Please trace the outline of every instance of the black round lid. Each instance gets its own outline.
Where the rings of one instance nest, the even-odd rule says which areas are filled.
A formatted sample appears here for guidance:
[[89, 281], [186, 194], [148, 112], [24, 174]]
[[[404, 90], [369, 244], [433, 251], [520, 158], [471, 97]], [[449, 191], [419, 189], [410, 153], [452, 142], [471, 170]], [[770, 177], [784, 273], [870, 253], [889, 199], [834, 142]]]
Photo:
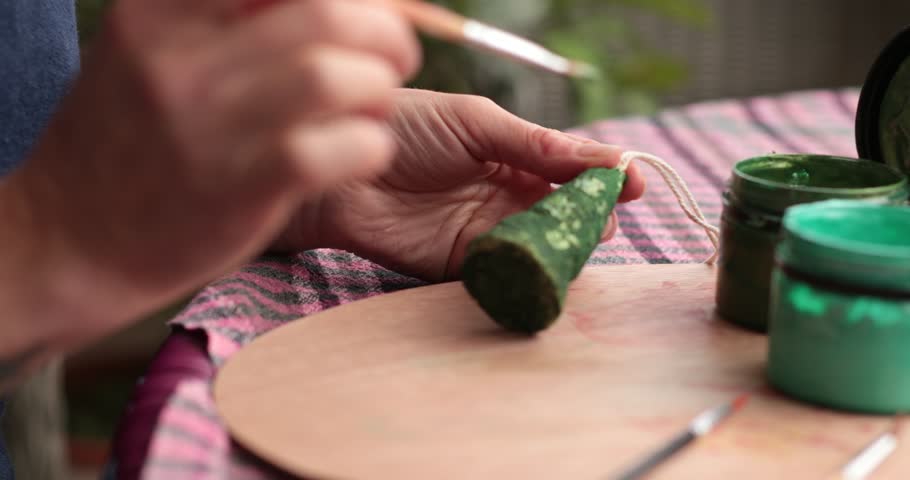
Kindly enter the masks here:
[[859, 156], [864, 159], [885, 163], [910, 175], [910, 26], [894, 38], [881, 53], [869, 73], [861, 93], [856, 117], [856, 139]]

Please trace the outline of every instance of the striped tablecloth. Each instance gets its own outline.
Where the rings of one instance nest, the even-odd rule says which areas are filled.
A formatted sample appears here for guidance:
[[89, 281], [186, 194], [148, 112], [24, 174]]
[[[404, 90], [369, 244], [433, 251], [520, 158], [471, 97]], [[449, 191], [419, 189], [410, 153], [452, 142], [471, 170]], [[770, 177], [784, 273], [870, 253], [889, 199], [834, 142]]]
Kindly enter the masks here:
[[[346, 302], [421, 285], [421, 281], [403, 276], [341, 251], [310, 251], [291, 258], [266, 258], [208, 287], [172, 322], [186, 329], [206, 332], [212, 373], [180, 381], [159, 415], [140, 474], [146, 479], [252, 479], [288, 477], [262, 463], [233, 443], [217, 415], [211, 392], [211, 378], [218, 366], [257, 336], [287, 322]], [[629, 118], [599, 122], [577, 130], [573, 133], [661, 156], [673, 165], [687, 182], [710, 221], [717, 223], [722, 207], [720, 194], [735, 161], [771, 152], [823, 153], [856, 157], [853, 125], [858, 95], [857, 89], [833, 91], [807, 91], [778, 96], [703, 103], [666, 111], [653, 117]], [[651, 168], [642, 165], [648, 180], [648, 191], [643, 200], [617, 208], [621, 226], [614, 240], [600, 246], [590, 261], [594, 264], [660, 263], [699, 262], [711, 253], [704, 233], [683, 215], [670, 191]]]

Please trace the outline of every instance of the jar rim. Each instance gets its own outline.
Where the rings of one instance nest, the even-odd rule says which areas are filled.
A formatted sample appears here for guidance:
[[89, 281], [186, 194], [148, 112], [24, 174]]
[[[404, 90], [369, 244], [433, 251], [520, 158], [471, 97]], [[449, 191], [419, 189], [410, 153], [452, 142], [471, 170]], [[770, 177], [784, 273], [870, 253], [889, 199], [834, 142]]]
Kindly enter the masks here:
[[[818, 224], [813, 229], [805, 223], [813, 221], [844, 220], [846, 215], [851, 215], [853, 220], [879, 220], [883, 216], [897, 224], [902, 220], [910, 224], [910, 209], [903, 207], [842, 200], [832, 200], [792, 207], [785, 216], [783, 223], [785, 229], [791, 234], [818, 245], [822, 248], [834, 250], [838, 253], [853, 254], [899, 261], [910, 261], [910, 228], [907, 228], [908, 244], [896, 245], [847, 237], [817, 230]], [[866, 225], [872, 229], [875, 225]], [[910, 262], [906, 266], [910, 270]]]
[[[734, 176], [762, 188], [773, 190], [779, 190], [783, 189], [803, 193], [819, 195], [843, 195], [847, 192], [851, 192], [861, 196], [869, 196], [884, 195], [903, 185], [908, 184], [908, 179], [899, 171], [888, 165], [841, 156], [818, 154], [771, 154], [748, 158], [737, 163], [733, 169]], [[774, 160], [779, 159], [783, 161], [793, 161], [820, 160], [838, 162], [859, 168], [876, 169], [893, 174], [895, 181], [875, 186], [859, 187], [826, 187], [799, 185], [772, 180], [747, 173], [743, 169], [743, 167], [762, 161]]]
[[829, 200], [792, 207], [785, 213], [782, 224], [782, 240], [778, 247], [776, 257], [779, 263], [817, 276], [850, 284], [904, 291], [910, 290], [910, 208], [892, 205], [883, 205], [854, 200]]

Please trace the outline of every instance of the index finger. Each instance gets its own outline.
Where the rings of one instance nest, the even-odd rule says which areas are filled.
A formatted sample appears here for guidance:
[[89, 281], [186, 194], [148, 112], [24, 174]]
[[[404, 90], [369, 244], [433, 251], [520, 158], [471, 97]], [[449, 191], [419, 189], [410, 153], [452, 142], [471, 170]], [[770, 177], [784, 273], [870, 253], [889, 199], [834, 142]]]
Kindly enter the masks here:
[[[587, 169], [595, 167], [613, 168], [617, 166], [624, 151], [621, 147], [605, 144], [589, 139], [545, 128], [517, 117], [486, 100], [475, 98], [452, 102], [460, 122], [469, 133], [468, 137], [477, 143], [476, 151], [493, 153], [490, 159], [536, 175], [552, 183], [560, 184], [571, 180]], [[639, 199], [645, 191], [645, 181], [638, 166], [633, 163], [626, 169], [627, 179], [619, 201], [627, 202]]]

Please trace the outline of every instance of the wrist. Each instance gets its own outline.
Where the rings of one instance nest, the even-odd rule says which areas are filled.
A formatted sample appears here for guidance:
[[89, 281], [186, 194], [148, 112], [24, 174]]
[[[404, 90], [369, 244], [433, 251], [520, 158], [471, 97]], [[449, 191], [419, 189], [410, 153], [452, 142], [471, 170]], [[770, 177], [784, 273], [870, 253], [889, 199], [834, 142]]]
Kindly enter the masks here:
[[90, 264], [69, 251], [62, 231], [54, 227], [63, 223], [54, 218], [52, 209], [41, 207], [33, 189], [29, 188], [25, 173], [21, 170], [0, 181], [0, 304], [6, 309], [3, 322], [4, 337], [0, 343], [0, 352], [30, 351], [39, 346], [48, 354], [56, 354], [71, 350], [107, 333], [103, 327], [126, 314], [125, 307], [129, 302], [121, 302], [106, 286], [112, 285], [100, 275], [96, 275]]
[[0, 181], [0, 304], [4, 307], [3, 324], [4, 337], [0, 345], [0, 356], [9, 356], [34, 349], [38, 345], [47, 345], [53, 342], [52, 328], [45, 312], [51, 309], [54, 301], [41, 294], [49, 290], [50, 269], [43, 254], [45, 237], [40, 234], [26, 196], [22, 192], [15, 175]]

